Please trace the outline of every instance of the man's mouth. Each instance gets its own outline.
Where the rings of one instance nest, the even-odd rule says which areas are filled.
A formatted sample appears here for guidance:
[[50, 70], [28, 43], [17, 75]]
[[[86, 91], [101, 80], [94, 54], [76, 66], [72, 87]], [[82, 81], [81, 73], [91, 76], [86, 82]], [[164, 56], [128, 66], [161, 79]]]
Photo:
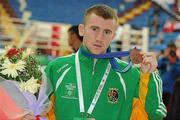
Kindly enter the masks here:
[[98, 44], [94, 44], [92, 45], [98, 48], [101, 48], [103, 46]]

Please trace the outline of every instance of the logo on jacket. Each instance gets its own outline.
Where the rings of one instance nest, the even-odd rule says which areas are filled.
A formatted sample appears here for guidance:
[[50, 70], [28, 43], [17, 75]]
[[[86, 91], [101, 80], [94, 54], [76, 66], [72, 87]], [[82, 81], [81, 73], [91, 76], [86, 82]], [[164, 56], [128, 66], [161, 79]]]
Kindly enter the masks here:
[[108, 93], [107, 97], [108, 95], [108, 102], [112, 103], [116, 103], [118, 99], [119, 95], [118, 97], [118, 89], [114, 88], [109, 88]]
[[76, 94], [75, 96], [76, 85], [73, 83], [66, 83], [65, 88], [65, 92], [63, 96], [60, 96], [67, 99], [77, 99]]

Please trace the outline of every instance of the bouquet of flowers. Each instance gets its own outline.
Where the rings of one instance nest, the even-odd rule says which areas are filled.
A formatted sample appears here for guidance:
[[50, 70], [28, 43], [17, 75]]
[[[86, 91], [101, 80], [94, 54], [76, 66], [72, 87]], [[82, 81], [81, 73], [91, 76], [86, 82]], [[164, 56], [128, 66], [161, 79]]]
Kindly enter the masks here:
[[27, 49], [11, 47], [6, 47], [5, 52], [1, 55], [0, 56], [0, 119], [15, 119], [20, 118], [25, 115], [27, 114], [31, 114], [35, 116], [40, 120], [39, 116], [41, 116], [47, 112], [50, 105], [50, 101], [48, 100], [48, 96], [51, 91], [51, 87], [46, 86], [48, 85], [48, 84], [45, 76], [42, 69], [33, 55], [33, 52], [28, 47]]

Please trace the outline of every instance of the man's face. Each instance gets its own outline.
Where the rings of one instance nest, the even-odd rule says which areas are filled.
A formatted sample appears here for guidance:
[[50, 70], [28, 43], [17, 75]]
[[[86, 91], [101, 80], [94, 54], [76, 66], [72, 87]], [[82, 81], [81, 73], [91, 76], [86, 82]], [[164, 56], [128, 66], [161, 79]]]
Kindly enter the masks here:
[[85, 24], [80, 24], [80, 28], [79, 26], [80, 31], [80, 35], [84, 36], [83, 39], [83, 44], [89, 49], [91, 53], [96, 54], [100, 54], [105, 52], [112, 40], [115, 34], [115, 31], [117, 27], [117, 24], [115, 20], [113, 19], [105, 19], [101, 17], [96, 15], [97, 14], [92, 14], [87, 17]]

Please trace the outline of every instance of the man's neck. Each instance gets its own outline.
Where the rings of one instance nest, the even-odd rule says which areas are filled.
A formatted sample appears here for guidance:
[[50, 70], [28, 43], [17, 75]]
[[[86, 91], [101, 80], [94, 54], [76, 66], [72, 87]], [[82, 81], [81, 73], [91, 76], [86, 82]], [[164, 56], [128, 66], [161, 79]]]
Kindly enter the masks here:
[[[88, 51], [92, 54], [93, 54], [86, 46], [83, 42], [82, 46], [83, 44], [84, 49]], [[100, 53], [101, 54], [102, 54], [106, 53], [106, 49], [104, 52]], [[98, 54], [97, 53], [97, 55], [98, 55]]]

